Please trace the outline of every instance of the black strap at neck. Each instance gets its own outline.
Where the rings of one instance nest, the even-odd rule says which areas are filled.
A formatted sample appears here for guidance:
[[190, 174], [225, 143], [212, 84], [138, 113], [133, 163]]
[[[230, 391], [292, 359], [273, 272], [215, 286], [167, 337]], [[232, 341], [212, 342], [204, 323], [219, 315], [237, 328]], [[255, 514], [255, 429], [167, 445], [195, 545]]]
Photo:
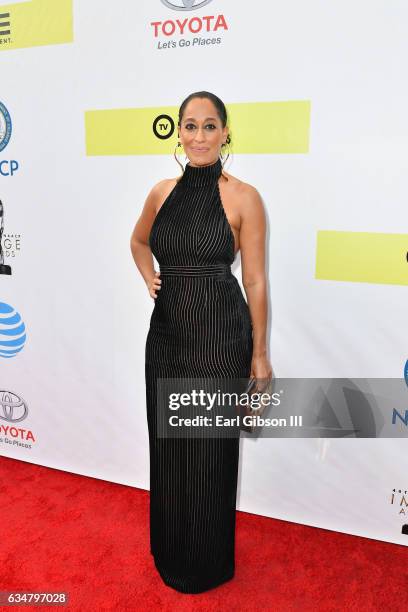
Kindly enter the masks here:
[[198, 166], [191, 166], [189, 162], [185, 167], [185, 169], [181, 181], [186, 185], [195, 187], [199, 187], [212, 184], [218, 180], [222, 172], [222, 165], [221, 160], [219, 157], [216, 162], [210, 165]]

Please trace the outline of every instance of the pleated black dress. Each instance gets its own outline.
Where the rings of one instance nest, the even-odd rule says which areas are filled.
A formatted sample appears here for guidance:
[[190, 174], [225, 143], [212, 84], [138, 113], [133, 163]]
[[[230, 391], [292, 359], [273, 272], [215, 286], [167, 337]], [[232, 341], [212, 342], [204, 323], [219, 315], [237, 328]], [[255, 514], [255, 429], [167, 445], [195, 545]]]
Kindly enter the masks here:
[[225, 438], [181, 439], [157, 437], [157, 378], [203, 377], [249, 377], [252, 354], [252, 326], [249, 309], [238, 282], [230, 267], [234, 259], [234, 237], [222, 204], [218, 183], [223, 168], [219, 159], [213, 164], [196, 168], [187, 164], [183, 175], [159, 210], [152, 227], [149, 239], [151, 249], [160, 267], [162, 284], [157, 293], [145, 347], [145, 368], [147, 411], [150, 452], [150, 545], [156, 566], [165, 584], [183, 593], [199, 593], [217, 586], [233, 577], [235, 568], [235, 523], [239, 444], [239, 437]]

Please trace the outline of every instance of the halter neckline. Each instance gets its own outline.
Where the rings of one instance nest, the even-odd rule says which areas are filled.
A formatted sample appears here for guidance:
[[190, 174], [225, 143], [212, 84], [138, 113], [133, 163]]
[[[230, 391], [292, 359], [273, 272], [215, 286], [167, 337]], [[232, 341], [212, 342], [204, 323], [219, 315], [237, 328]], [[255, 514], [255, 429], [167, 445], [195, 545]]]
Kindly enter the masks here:
[[184, 184], [195, 187], [199, 187], [212, 184], [218, 180], [222, 172], [222, 165], [221, 160], [219, 157], [217, 161], [209, 165], [201, 166], [191, 166], [190, 163], [187, 163], [181, 180]]

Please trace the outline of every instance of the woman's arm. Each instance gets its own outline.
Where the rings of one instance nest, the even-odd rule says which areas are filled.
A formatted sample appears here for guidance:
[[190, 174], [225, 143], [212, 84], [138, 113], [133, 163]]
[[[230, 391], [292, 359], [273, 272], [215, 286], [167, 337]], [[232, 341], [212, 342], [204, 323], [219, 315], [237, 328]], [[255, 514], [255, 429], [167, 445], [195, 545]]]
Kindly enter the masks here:
[[246, 295], [251, 316], [253, 329], [253, 345], [252, 368], [251, 376], [268, 379], [272, 374], [272, 368], [268, 360], [266, 338], [268, 309], [267, 296], [267, 286], [265, 264], [266, 221], [263, 204], [259, 193], [253, 186], [245, 184], [240, 197], [240, 214], [241, 218], [240, 233], [240, 242], [242, 273], [242, 280]]
[[157, 213], [157, 206], [166, 198], [166, 194], [170, 193], [174, 179], [164, 179], [156, 184], [151, 190], [147, 197], [141, 214], [131, 234], [130, 245], [131, 250], [134, 261], [148, 288], [150, 295], [156, 299], [157, 295], [156, 291], [160, 288], [161, 280], [157, 277], [161, 272], [155, 272], [153, 256], [149, 244], [149, 237], [151, 229]]

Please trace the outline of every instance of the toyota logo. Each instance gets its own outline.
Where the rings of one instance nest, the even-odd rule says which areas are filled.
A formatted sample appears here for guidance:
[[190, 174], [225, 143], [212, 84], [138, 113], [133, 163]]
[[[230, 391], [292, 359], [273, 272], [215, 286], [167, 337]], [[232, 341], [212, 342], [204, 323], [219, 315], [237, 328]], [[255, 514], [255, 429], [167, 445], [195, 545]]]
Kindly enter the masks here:
[[20, 422], [26, 418], [28, 413], [28, 409], [25, 401], [17, 394], [11, 391], [0, 390], [0, 419], [13, 423]]
[[204, 7], [209, 4], [213, 0], [161, 0], [162, 4], [171, 9], [181, 11], [189, 11]]

